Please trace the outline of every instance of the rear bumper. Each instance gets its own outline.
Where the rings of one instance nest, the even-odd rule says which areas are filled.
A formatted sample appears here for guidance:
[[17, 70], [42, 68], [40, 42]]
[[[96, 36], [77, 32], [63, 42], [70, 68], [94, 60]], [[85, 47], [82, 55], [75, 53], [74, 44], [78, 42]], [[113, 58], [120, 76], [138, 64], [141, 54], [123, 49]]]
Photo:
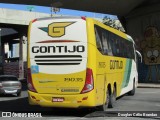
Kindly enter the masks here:
[[[89, 93], [84, 94], [68, 95], [63, 95], [47, 94], [40, 94], [29, 91], [28, 90], [28, 94], [29, 104], [34, 105], [38, 105], [46, 107], [61, 107], [70, 108], [87, 107], [92, 107], [96, 106], [95, 102], [95, 98], [93, 92], [93, 91]], [[62, 98], [63, 96], [64, 100], [63, 102], [52, 102], [53, 97], [57, 97]]]

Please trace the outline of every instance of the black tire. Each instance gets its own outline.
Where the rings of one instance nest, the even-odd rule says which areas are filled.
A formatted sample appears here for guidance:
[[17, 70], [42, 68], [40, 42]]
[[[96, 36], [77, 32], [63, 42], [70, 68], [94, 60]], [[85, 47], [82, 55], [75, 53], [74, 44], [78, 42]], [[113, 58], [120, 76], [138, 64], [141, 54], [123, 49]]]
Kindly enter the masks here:
[[102, 105], [97, 107], [99, 111], [106, 111], [108, 107], [109, 101], [109, 90], [107, 90], [106, 93], [106, 101], [105, 99], [106, 102]]
[[109, 101], [108, 108], [113, 108], [115, 106], [116, 102], [116, 88], [114, 86], [113, 93], [112, 92], [109, 98]]
[[133, 96], [135, 93], [135, 80], [133, 83], [133, 88], [129, 93], [128, 91], [128, 95]]
[[21, 92], [18, 92], [17, 95], [17, 97], [21, 96]]

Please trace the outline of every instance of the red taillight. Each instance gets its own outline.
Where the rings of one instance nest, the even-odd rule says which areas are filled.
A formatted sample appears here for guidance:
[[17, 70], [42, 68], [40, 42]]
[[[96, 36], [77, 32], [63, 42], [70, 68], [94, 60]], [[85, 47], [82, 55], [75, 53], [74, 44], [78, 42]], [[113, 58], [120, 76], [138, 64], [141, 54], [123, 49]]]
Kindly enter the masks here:
[[28, 89], [33, 92], [37, 92], [35, 88], [34, 87], [32, 80], [31, 71], [29, 67], [27, 72], [28, 74], [27, 78], [28, 76], [27, 81], [28, 85]]
[[34, 19], [33, 21], [32, 19], [32, 23], [36, 22], [37, 20], [38, 19]]
[[94, 83], [93, 80], [94, 82], [92, 69], [87, 68], [86, 75], [86, 79], [85, 84], [81, 92], [82, 93], [86, 93], [91, 91], [91, 89], [92, 91], [94, 87]]

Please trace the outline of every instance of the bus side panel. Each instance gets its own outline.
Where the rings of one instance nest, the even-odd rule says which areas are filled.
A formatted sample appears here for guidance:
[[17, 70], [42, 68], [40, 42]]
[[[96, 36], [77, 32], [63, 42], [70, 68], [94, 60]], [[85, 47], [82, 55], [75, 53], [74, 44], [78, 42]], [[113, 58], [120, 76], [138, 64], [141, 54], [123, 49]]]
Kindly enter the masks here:
[[134, 79], [136, 84], [137, 82], [137, 78], [136, 65], [135, 61], [131, 59], [127, 59], [126, 61], [125, 70], [123, 74], [123, 80], [121, 86], [121, 90], [122, 88], [120, 95], [122, 95], [128, 92], [133, 89], [133, 83]]
[[[128, 59], [128, 57], [124, 58], [123, 57], [103, 55], [96, 47], [96, 38], [97, 37], [93, 36], [92, 40], [89, 38], [91, 45], [92, 43], [95, 47], [95, 50], [91, 51], [93, 56], [96, 50], [96, 57], [91, 60], [97, 59], [96, 60], [96, 79], [93, 81], [95, 81], [96, 99], [98, 105], [101, 105], [105, 102], [104, 99], [106, 97], [106, 93], [105, 93], [108, 86], [109, 85], [111, 85], [111, 92], [113, 92], [114, 85], [116, 85], [116, 87], [117, 97], [126, 93], [133, 89], [133, 81], [136, 77], [136, 81], [134, 82], [137, 82], [137, 77], [136, 68], [133, 67], [137, 66], [133, 63], [135, 63], [133, 59]], [[94, 21], [94, 24], [103, 28], [106, 29], [114, 34], [116, 34], [121, 37], [127, 41], [128, 39], [127, 35], [120, 32], [111, 28], [103, 26], [103, 25], [96, 21]], [[90, 25], [92, 31], [93, 29], [94, 30], [93, 25]], [[95, 34], [95, 32], [93, 31], [93, 35], [96, 35]], [[92, 58], [92, 56], [88, 57], [91, 58]], [[101, 99], [99, 98], [100, 96], [101, 98]], [[91, 36], [92, 36], [92, 35], [88, 35]]]
[[107, 61], [106, 57], [105, 57], [99, 52], [97, 48], [96, 47], [97, 52], [96, 53], [97, 57], [96, 66], [97, 71], [96, 76], [97, 76], [96, 83], [96, 89], [97, 103], [98, 105], [102, 105], [105, 101], [106, 96], [106, 92], [107, 78], [108, 76], [104, 73], [106, 73], [106, 69]]
[[[126, 78], [123, 78], [129, 74], [127, 73], [131, 73], [131, 72], [128, 67], [127, 59], [118, 57], [108, 56], [103, 56], [98, 50], [97, 53], [97, 78], [98, 78], [96, 82], [98, 83], [101, 88], [99, 90], [103, 96], [104, 99], [106, 97], [106, 93], [105, 92], [109, 85], [111, 86], [111, 92], [113, 92], [114, 87], [116, 87], [117, 97], [121, 95], [123, 83], [124, 84], [127, 86], [129, 81], [128, 82]], [[102, 80], [103, 80], [103, 82], [99, 82]], [[102, 90], [103, 88], [103, 92]]]
[[97, 75], [96, 78], [97, 76], [95, 83], [96, 81], [96, 100], [97, 106], [100, 105], [102, 105], [104, 101], [105, 93], [104, 95], [105, 91], [105, 75], [103, 74], [101, 75]]
[[124, 70], [125, 72], [125, 64], [126, 60], [123, 58], [115, 57], [111, 56], [107, 56], [105, 57], [106, 61], [105, 59], [106, 63], [106, 68], [104, 68], [104, 71], [106, 75], [106, 89], [109, 89], [109, 84], [111, 87], [111, 92], [113, 92], [114, 87], [115, 87], [117, 95], [117, 98], [120, 94], [121, 90], [121, 86], [123, 79], [122, 75], [123, 75]]

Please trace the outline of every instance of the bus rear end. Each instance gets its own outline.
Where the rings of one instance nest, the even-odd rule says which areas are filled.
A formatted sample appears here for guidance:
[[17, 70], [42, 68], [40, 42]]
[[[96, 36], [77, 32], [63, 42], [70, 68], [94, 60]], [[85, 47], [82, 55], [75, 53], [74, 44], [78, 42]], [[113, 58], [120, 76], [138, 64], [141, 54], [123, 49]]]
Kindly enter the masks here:
[[93, 106], [95, 105], [94, 101], [93, 88], [94, 90], [93, 72], [91, 68], [87, 68], [87, 49], [88, 51], [87, 39], [86, 20], [83, 18], [49, 18], [45, 19], [37, 19], [33, 20], [30, 24], [28, 38], [29, 38], [28, 43], [28, 83], [29, 103], [32, 105], [38, 105], [52, 107], [78, 107], [83, 106], [81, 107]]

